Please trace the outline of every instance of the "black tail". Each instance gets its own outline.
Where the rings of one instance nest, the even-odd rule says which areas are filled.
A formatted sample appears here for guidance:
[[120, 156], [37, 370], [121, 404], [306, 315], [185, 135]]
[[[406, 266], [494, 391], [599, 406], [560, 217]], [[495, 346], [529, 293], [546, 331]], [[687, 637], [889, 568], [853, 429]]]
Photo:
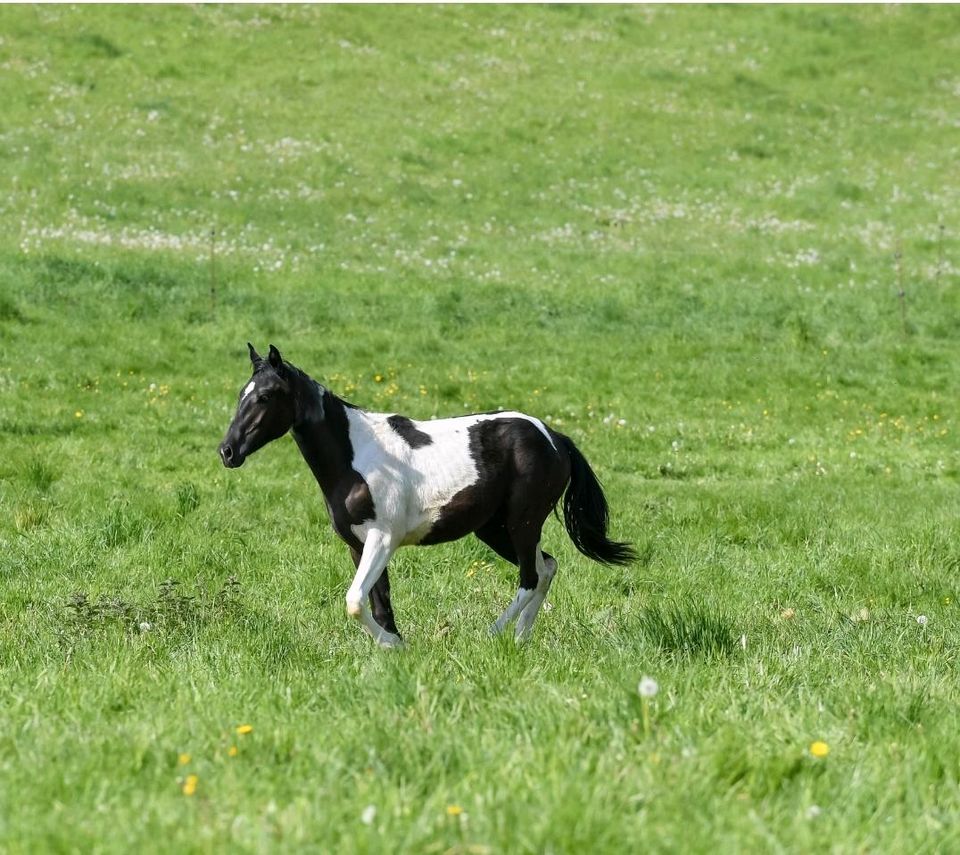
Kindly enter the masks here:
[[584, 456], [568, 437], [562, 436], [571, 460], [571, 480], [563, 499], [563, 515], [566, 529], [577, 549], [586, 556], [601, 563], [623, 565], [635, 560], [636, 554], [630, 543], [611, 541], [606, 537], [609, 515], [607, 502], [600, 483]]

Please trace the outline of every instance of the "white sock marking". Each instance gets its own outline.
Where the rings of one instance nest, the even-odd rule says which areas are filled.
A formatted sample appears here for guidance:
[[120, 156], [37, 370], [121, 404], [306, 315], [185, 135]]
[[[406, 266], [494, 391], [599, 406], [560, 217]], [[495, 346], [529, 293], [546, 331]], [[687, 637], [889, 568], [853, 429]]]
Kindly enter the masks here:
[[526, 640], [532, 629], [534, 622], [547, 595], [557, 568], [555, 559], [546, 560], [538, 546], [537, 553], [537, 561], [538, 583], [534, 593], [523, 608], [517, 621], [515, 632], [515, 638], [519, 641]]
[[514, 598], [501, 615], [490, 628], [490, 635], [498, 635], [507, 627], [526, 606], [534, 596], [536, 589], [527, 589], [520, 587]]

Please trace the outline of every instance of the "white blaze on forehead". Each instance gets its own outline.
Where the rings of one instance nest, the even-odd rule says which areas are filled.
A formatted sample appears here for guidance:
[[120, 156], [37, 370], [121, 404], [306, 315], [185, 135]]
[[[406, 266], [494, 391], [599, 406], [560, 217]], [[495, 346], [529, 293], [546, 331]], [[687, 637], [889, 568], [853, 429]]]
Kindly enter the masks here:
[[244, 389], [241, 397], [241, 401], [245, 399], [255, 388], [255, 383], [252, 379]]

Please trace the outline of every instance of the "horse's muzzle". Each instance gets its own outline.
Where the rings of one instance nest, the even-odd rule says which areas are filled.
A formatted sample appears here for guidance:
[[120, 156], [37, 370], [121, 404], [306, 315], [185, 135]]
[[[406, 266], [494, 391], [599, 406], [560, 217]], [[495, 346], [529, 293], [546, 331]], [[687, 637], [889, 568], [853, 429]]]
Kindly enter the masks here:
[[230, 443], [225, 441], [220, 445], [219, 450], [220, 457], [223, 464], [226, 468], [237, 468], [243, 464], [245, 457]]

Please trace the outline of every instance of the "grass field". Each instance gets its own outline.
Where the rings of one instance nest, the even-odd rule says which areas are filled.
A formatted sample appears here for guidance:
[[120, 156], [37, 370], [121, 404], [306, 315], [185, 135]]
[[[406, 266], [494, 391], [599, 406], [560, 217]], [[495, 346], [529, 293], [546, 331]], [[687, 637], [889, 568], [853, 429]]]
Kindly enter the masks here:
[[[960, 355], [958, 118], [960, 114], [960, 11], [947, 7], [6, 7], [0, 11], [0, 850], [7, 852], [933, 852], [960, 852], [958, 365]], [[380, 652], [343, 612], [352, 566], [292, 440], [276, 442], [238, 471], [224, 471], [215, 452], [249, 372], [245, 343], [268, 344], [359, 406], [423, 418], [504, 407], [539, 415], [579, 443], [606, 485], [616, 537], [634, 541], [642, 559], [631, 568], [605, 569], [582, 558], [553, 519], [544, 536], [561, 569], [529, 644], [486, 638], [486, 627], [515, 593], [516, 573], [475, 540], [401, 553], [390, 568], [404, 651]], [[658, 681], [654, 698], [637, 695], [642, 676]]]

